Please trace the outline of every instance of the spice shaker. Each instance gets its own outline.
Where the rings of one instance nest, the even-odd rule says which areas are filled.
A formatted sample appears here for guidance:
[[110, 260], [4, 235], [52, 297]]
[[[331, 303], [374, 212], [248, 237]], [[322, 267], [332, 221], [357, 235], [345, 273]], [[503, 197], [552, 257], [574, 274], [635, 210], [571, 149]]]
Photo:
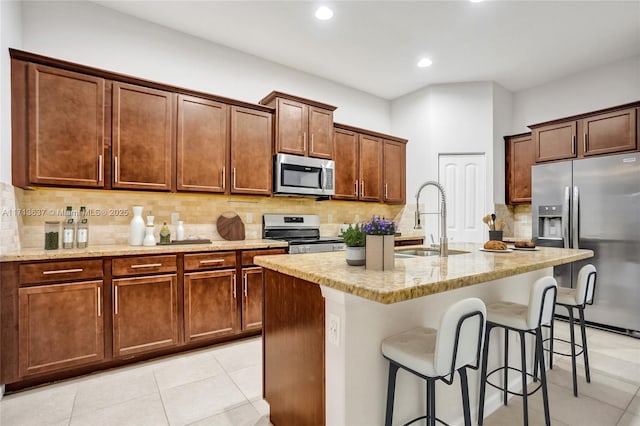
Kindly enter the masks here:
[[75, 236], [75, 227], [72, 209], [72, 207], [67, 205], [65, 214], [66, 218], [63, 227], [63, 242], [62, 247], [66, 249], [73, 248], [74, 244]]
[[45, 250], [59, 249], [59, 237], [60, 221], [45, 221], [45, 242], [44, 246]]
[[86, 213], [86, 208], [82, 205], [80, 208], [80, 215], [79, 220], [77, 225], [76, 240], [76, 244], [77, 248], [86, 248], [88, 244], [88, 221]]

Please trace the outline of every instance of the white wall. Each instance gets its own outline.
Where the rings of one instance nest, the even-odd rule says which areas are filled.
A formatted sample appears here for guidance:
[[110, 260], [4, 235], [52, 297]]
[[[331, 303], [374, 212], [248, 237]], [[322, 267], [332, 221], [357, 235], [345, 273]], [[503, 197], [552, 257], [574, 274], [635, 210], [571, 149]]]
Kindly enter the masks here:
[[0, 182], [11, 183], [11, 96], [10, 59], [8, 49], [10, 47], [20, 48], [22, 44], [21, 13], [22, 2], [4, 1], [0, 1]]
[[513, 99], [513, 125], [511, 134], [529, 131], [528, 125], [614, 106], [640, 100], [640, 57], [635, 57], [585, 71], [533, 88], [521, 91], [515, 93]]
[[493, 83], [493, 152], [494, 156], [493, 181], [493, 186], [494, 204], [505, 204], [505, 169], [506, 165], [505, 160], [505, 147], [504, 136], [510, 134], [512, 126], [513, 94], [499, 84]]

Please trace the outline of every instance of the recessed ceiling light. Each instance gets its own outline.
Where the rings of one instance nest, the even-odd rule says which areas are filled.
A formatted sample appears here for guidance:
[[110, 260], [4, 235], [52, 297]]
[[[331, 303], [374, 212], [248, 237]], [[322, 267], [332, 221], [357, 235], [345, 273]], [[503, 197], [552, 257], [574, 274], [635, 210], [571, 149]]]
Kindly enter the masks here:
[[430, 59], [426, 58], [421, 58], [417, 64], [417, 66], [421, 68], [425, 68], [430, 66], [432, 65], [432, 61]]
[[475, 3], [479, 3], [483, 1], [484, 0], [469, 0], [470, 2]]
[[317, 19], [322, 20], [328, 20], [332, 18], [333, 16], [333, 12], [330, 8], [325, 6], [321, 6], [316, 10], [315, 15]]

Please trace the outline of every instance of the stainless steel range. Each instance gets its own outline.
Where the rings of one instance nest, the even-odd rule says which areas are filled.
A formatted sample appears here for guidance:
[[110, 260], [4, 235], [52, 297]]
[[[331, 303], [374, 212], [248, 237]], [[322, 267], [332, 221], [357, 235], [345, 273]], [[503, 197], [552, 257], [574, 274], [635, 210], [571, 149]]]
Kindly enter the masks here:
[[284, 240], [289, 242], [289, 254], [306, 253], [313, 253], [344, 250], [344, 244], [341, 238], [335, 237], [320, 237], [320, 217], [317, 215], [295, 214], [263, 214], [263, 238], [270, 239]]

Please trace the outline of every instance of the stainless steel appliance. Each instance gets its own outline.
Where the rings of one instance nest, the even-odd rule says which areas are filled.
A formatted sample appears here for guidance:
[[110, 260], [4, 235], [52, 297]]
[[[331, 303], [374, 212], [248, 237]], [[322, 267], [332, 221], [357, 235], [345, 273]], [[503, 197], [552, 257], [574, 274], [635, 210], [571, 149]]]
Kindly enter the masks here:
[[578, 270], [586, 263], [593, 263], [597, 269], [597, 278], [595, 304], [584, 311], [587, 321], [617, 328], [633, 333], [640, 331], [640, 153], [630, 153], [532, 166], [532, 233], [537, 245], [546, 246], [591, 249], [596, 254], [593, 258], [554, 268], [554, 273], [560, 286], [574, 287]]
[[335, 194], [335, 162], [331, 160], [285, 154], [276, 154], [274, 157], [274, 169], [273, 189], [275, 195], [329, 196]]
[[331, 251], [344, 250], [344, 244], [342, 239], [337, 237], [320, 237], [320, 218], [318, 215], [296, 214], [264, 214], [262, 222], [263, 224], [263, 238], [270, 239], [284, 240], [289, 242], [289, 247], [288, 251], [290, 254], [326, 252]]

